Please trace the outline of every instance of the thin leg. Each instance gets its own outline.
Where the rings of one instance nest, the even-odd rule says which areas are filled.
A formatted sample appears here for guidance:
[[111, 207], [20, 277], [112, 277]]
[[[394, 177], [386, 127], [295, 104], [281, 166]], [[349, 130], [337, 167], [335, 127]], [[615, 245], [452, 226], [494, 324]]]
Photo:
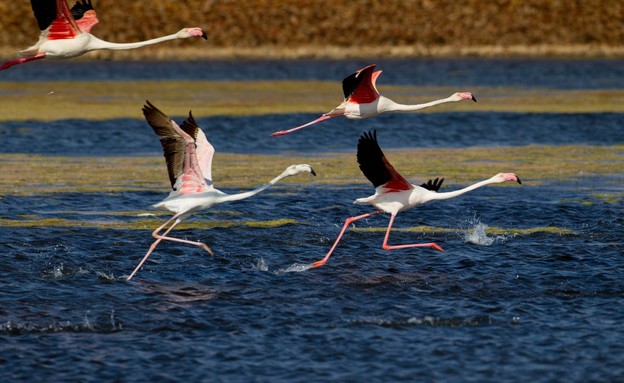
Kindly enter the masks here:
[[[148, 251], [141, 261], [127, 279], [130, 280], [142, 266], [149, 256], [160, 242], [163, 240], [169, 240], [179, 242], [187, 243], [197, 245], [203, 248], [212, 255], [214, 255], [208, 246], [200, 242], [194, 242], [166, 236], [180, 221], [176, 220], [180, 215], [175, 215], [170, 219], [168, 220], [159, 227], [152, 232], [152, 236], [157, 239], [150, 247]], [[158, 235], [159, 230], [160, 231], [170, 223], [175, 220], [175, 221], [162, 235]]]
[[316, 268], [325, 265], [325, 264], [333, 252], [341, 238], [345, 232], [347, 228], [352, 222], [380, 213], [380, 211], [375, 211], [375, 212], [364, 214], [359, 216], [351, 217], [346, 219], [341, 231], [330, 250], [322, 260], [315, 262], [311, 265], [311, 268]]
[[438, 245], [434, 243], [412, 244], [400, 245], [396, 245], [392, 246], [387, 244], [387, 243], [393, 222], [396, 215], [394, 214], [390, 216], [390, 220], [384, 240], [382, 246], [383, 250], [390, 250], [407, 248], [418, 247], [430, 247], [443, 252], [444, 250]]
[[205, 250], [211, 255], [214, 256], [214, 254], [210, 248], [205, 244], [201, 242], [187, 240], [171, 237], [166, 236], [169, 232], [178, 222], [175, 222], [163, 235], [159, 235], [155, 233], [152, 234], [154, 238], [157, 238], [157, 242], [160, 242], [162, 240], [166, 240], [183, 243], [195, 245], [201, 247]]
[[320, 117], [310, 122], [305, 124], [291, 129], [279, 131], [272, 133], [272, 136], [278, 136], [288, 134], [319, 122], [338, 116], [336, 115], [329, 115], [325, 114]]
[[22, 58], [15, 60], [5, 62], [1, 67], [0, 65], [0, 71], [3, 70], [7, 69], [15, 65], [22, 64], [27, 62], [41, 59], [45, 58], [45, 53], [40, 53], [36, 55], [35, 56], [26, 58]]

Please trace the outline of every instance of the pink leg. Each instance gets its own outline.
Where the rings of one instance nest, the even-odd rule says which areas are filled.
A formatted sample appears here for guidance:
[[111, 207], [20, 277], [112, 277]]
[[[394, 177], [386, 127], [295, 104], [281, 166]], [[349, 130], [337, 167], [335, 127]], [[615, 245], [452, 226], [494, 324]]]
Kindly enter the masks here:
[[407, 248], [418, 247], [430, 247], [440, 251], [444, 251], [440, 246], [434, 243], [412, 244], [400, 245], [396, 245], [392, 246], [387, 244], [387, 243], [393, 222], [396, 215], [392, 214], [390, 220], [382, 246], [383, 250], [390, 250]]
[[192, 244], [200, 246], [210, 253], [212, 255], [214, 255], [212, 251], [208, 247], [208, 246], [200, 242], [196, 242], [179, 239], [178, 238], [166, 237], [166, 236], [180, 221], [175, 221], [165, 232], [163, 235], [156, 234], [163, 229], [167, 225], [171, 222], [177, 219], [179, 215], [175, 215], [170, 219], [168, 220], [155, 230], [152, 235], [156, 240], [150, 247], [148, 251], [141, 261], [127, 279], [129, 281], [138, 271], [159, 243], [163, 240], [168, 240]]
[[291, 129], [279, 131], [272, 133], [272, 136], [278, 136], [288, 134], [319, 122], [338, 116], [339, 115], [329, 115], [325, 114], [320, 117], [310, 122], [305, 124]]
[[0, 67], [0, 71], [3, 70], [7, 69], [15, 65], [22, 64], [27, 62], [41, 59], [45, 58], [45, 53], [40, 53], [32, 57], [24, 58], [22, 58], [6, 62], [1, 66]]
[[375, 211], [375, 212], [364, 214], [359, 216], [351, 217], [346, 219], [341, 231], [330, 250], [322, 260], [315, 262], [311, 265], [311, 268], [316, 268], [325, 265], [325, 264], [333, 252], [341, 238], [345, 232], [347, 228], [352, 222], [380, 213], [380, 211]]
[[183, 243], [190, 244], [202, 247], [205, 251], [206, 250], [209, 254], [214, 256], [214, 254], [210, 248], [205, 244], [201, 242], [191, 241], [172, 237], [168, 237], [166, 236], [171, 230], [178, 222], [175, 222], [162, 236], [155, 233], [154, 231], [152, 234], [154, 238], [157, 238], [157, 242], [160, 242], [162, 240], [166, 240]]

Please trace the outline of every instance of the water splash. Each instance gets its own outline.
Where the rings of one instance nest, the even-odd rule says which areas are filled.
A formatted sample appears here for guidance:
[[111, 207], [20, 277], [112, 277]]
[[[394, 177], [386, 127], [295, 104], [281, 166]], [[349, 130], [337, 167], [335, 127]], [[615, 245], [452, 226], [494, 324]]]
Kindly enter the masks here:
[[105, 281], [113, 281], [116, 279], [113, 273], [108, 273], [108, 274], [102, 271], [97, 271], [95, 272], [98, 278]]
[[265, 272], [269, 270], [269, 268], [267, 264], [263, 258], [259, 258], [256, 263], [253, 267], [256, 270]]
[[464, 241], [467, 243], [471, 243], [476, 245], [485, 246], [489, 246], [497, 242], [503, 242], [507, 240], [508, 236], [504, 235], [488, 236], [487, 233], [488, 225], [481, 222], [476, 212], [473, 217], [468, 223], [473, 226], [464, 232]]
[[277, 270], [275, 274], [282, 274], [294, 272], [301, 272], [309, 270], [311, 268], [311, 264], [305, 264], [295, 263], [290, 266], [286, 268]]
[[468, 230], [465, 234], [464, 239], [466, 243], [472, 243], [477, 245], [490, 246], [495, 240], [496, 238], [488, 237], [486, 231], [488, 227], [486, 224], [481, 223], [477, 223], [473, 228]]
[[62, 278], [63, 276], [63, 265], [62, 263], [58, 266], [56, 266], [53, 268], [52, 275], [54, 278]]

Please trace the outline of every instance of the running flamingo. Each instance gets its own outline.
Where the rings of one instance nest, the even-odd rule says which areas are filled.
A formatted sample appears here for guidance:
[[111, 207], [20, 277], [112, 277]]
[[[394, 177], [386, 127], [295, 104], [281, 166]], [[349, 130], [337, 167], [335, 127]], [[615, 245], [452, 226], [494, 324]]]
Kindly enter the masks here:
[[169, 35], [140, 42], [130, 43], [113, 43], [101, 40], [90, 34], [91, 28], [99, 22], [93, 9], [91, 0], [80, 0], [70, 9], [66, 0], [31, 0], [31, 5], [40, 30], [39, 41], [31, 47], [19, 52], [20, 59], [6, 62], [0, 66], [0, 70], [5, 70], [12, 66], [46, 58], [51, 59], [62, 59], [76, 57], [94, 50], [123, 50], [137, 48], [170, 40], [200, 37], [207, 39], [205, 32], [200, 28], [184, 28], [175, 34]]
[[271, 136], [278, 136], [287, 134], [328, 119], [339, 116], [343, 116], [349, 119], [363, 119], [376, 116], [383, 113], [390, 112], [409, 112], [418, 110], [445, 103], [467, 100], [477, 101], [475, 97], [469, 92], [461, 92], [455, 93], [447, 98], [437, 100], [422, 104], [408, 105], [397, 103], [385, 97], [380, 95], [376, 87], [376, 80], [383, 71], [374, 71], [376, 64], [365, 67], [345, 78], [342, 82], [343, 91], [345, 99], [341, 104], [329, 112], [324, 114], [315, 120], [300, 126], [291, 129], [274, 132]]
[[453, 198], [480, 187], [490, 184], [508, 181], [514, 181], [521, 184], [521, 180], [513, 173], [500, 173], [486, 180], [474, 184], [462, 189], [451, 192], [438, 193], [444, 179], [437, 178], [419, 186], [411, 184], [400, 174], [396, 171], [386, 158], [377, 142], [376, 131], [363, 134], [358, 141], [357, 154], [357, 159], [360, 168], [363, 173], [376, 189], [375, 194], [369, 197], [356, 199], [354, 203], [374, 206], [377, 210], [373, 212], [353, 217], [347, 218], [334, 244], [323, 259], [312, 264], [310, 268], [316, 268], [325, 265], [349, 225], [353, 222], [382, 212], [390, 214], [390, 219], [382, 246], [383, 250], [390, 250], [417, 247], [430, 247], [440, 251], [445, 251], [435, 243], [426, 243], [399, 245], [388, 245], [388, 240], [391, 228], [395, 218], [398, 213], [431, 201]]
[[[163, 240], [167, 240], [195, 245], [202, 248], [212, 255], [211, 249], [203, 243], [166, 236], [174, 227], [192, 214], [200, 210], [207, 209], [217, 204], [245, 199], [254, 196], [284, 178], [304, 172], [316, 175], [315, 171], [308, 164], [291, 165], [282, 173], [266, 184], [256, 189], [241, 193], [229, 195], [213, 187], [211, 169], [214, 149], [190, 112], [188, 118], [179, 126], [173, 120], [147, 101], [143, 109], [144, 116], [149, 124], [160, 138], [165, 157], [172, 190], [167, 198], [153, 206], [157, 208], [164, 208], [176, 214], [151, 233], [155, 240], [144, 257], [128, 278], [128, 281], [133, 277], [156, 247]], [[163, 234], [158, 233], [170, 224]]]

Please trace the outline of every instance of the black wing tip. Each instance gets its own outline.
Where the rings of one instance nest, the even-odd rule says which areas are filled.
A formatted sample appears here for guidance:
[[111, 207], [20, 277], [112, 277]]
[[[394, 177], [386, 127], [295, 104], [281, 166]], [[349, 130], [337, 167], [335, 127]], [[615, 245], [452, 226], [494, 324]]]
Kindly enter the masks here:
[[442, 185], [444, 181], [444, 178], [440, 178], [438, 177], [432, 180], [429, 180], [425, 183], [424, 183], [420, 186], [431, 191], [438, 192]]
[[144, 115], [147, 115], [147, 113], [155, 112], [156, 111], [160, 112], [160, 110], [156, 107], [148, 100], [147, 101], [146, 99], [145, 104], [142, 109]]
[[377, 138], [376, 129], [371, 130], [373, 131], [367, 131], [363, 133], [362, 134], [360, 137], [360, 141], [365, 140], [371, 140], [377, 142]]
[[92, 3], [92, 0], [78, 0], [75, 4], [70, 10], [75, 20], [78, 20], [82, 18], [87, 11], [94, 10]]

